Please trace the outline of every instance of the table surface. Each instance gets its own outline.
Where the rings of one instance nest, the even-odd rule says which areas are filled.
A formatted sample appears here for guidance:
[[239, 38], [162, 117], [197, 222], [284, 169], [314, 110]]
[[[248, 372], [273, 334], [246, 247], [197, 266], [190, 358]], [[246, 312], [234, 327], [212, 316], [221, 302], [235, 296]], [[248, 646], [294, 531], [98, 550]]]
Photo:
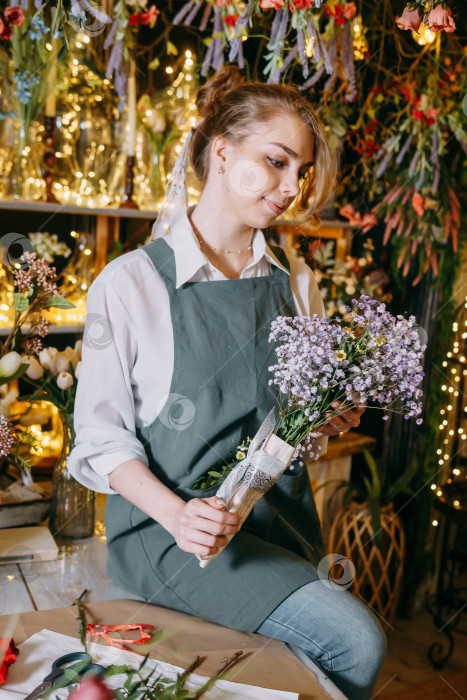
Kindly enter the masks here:
[[[263, 635], [238, 632], [180, 612], [132, 600], [117, 600], [86, 604], [86, 622], [96, 624], [151, 624], [163, 632], [159, 640], [150, 647], [149, 653], [151, 657], [185, 668], [199, 656], [202, 661], [194, 673], [210, 677], [215, 674], [226, 660], [231, 658], [239, 651], [243, 652], [239, 660], [224, 676], [225, 680], [298, 693], [301, 700], [329, 700], [330, 695], [322, 688], [311, 671], [304, 667], [283, 643]], [[79, 638], [76, 607], [59, 607], [58, 609], [0, 617], [0, 636], [14, 636], [15, 643], [19, 644], [44, 628]], [[127, 646], [130, 650], [138, 652], [138, 647]], [[127, 637], [132, 632], [124, 632]]]

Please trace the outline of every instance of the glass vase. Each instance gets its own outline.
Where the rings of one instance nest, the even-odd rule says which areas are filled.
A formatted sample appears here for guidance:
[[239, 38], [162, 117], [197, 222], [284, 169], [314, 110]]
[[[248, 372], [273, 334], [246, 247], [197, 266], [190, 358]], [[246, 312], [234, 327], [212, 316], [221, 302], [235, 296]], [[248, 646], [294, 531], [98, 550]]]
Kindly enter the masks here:
[[75, 435], [74, 436], [73, 414], [60, 413], [63, 435], [63, 440], [61, 454], [54, 469], [52, 485], [52, 496], [49, 527], [54, 537], [75, 539], [93, 536], [94, 526], [95, 504], [95, 493], [76, 481], [67, 468], [67, 458], [73, 448]]

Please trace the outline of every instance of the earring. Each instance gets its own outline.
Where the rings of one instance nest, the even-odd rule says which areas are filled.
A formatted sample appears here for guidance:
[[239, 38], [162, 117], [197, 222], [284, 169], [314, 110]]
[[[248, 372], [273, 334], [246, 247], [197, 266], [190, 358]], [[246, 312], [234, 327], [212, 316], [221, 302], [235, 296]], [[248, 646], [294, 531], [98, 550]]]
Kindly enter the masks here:
[[224, 172], [224, 170], [222, 166], [219, 166], [217, 173], [219, 174], [223, 174]]

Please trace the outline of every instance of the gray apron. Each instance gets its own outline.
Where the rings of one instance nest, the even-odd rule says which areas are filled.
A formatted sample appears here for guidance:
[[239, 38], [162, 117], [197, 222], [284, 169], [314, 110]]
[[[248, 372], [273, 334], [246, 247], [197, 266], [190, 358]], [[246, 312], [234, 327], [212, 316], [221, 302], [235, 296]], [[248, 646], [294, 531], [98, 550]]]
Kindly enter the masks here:
[[[196, 479], [228, 457], [248, 436], [253, 437], [273, 405], [278, 416], [277, 387], [267, 384], [272, 375], [267, 370], [276, 360], [273, 343], [268, 342], [271, 322], [279, 315], [294, 316], [296, 312], [288, 274], [275, 265], [271, 265], [271, 276], [185, 283], [176, 290], [176, 271], [173, 251], [164, 239], [159, 238], [142, 247], [167, 286], [174, 337], [174, 368], [168, 399], [154, 422], [135, 431], [146, 451], [149, 467], [158, 479], [185, 501], [215, 495], [218, 485], [204, 491], [190, 489]], [[316, 567], [324, 553], [319, 520], [306, 468], [296, 466], [285, 472], [259, 502], [223, 552], [203, 570], [194, 554], [182, 551], [167, 530], [119, 495], [108, 495], [106, 504], [107, 574], [122, 587], [156, 604], [182, 611], [234, 629], [254, 632], [281, 602], [299, 587], [318, 579]], [[281, 247], [271, 247], [274, 253], [287, 270], [290, 265]]]

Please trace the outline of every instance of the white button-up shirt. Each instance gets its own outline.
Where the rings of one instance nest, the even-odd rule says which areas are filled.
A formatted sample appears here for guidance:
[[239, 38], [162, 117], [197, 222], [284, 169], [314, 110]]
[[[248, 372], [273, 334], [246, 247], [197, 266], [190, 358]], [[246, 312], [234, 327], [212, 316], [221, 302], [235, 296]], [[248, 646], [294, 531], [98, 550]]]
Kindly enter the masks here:
[[[108, 474], [128, 460], [138, 458], [148, 464], [144, 447], [135, 435], [135, 428], [151, 424], [165, 404], [170, 388], [174, 365], [174, 343], [168, 292], [164, 282], [144, 250], [136, 249], [113, 260], [106, 266], [89, 287], [86, 301], [87, 311], [82, 351], [82, 361], [74, 409], [75, 446], [68, 458], [68, 468], [77, 480], [95, 491], [116, 494], [109, 484]], [[164, 238], [174, 251], [177, 289], [187, 281], [210, 281], [228, 278], [213, 266], [202, 251], [185, 211]], [[289, 255], [291, 288], [298, 315], [304, 316], [324, 315], [322, 299], [311, 269], [301, 260]], [[267, 244], [262, 231], [257, 229], [253, 239], [253, 261], [242, 270], [240, 279], [270, 275], [271, 265], [275, 265], [286, 271]], [[321, 454], [325, 449], [328, 438], [321, 438]]]

